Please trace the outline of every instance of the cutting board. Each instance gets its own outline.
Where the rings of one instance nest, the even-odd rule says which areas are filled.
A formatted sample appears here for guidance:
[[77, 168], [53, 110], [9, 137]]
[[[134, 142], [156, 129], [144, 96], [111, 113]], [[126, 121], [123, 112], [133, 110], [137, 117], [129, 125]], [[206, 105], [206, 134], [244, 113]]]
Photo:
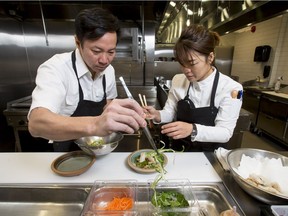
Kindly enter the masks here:
[[[142, 174], [134, 171], [127, 165], [127, 158], [130, 153], [116, 152], [103, 156], [97, 157], [95, 163], [84, 173], [78, 176], [68, 177], [60, 176], [53, 172], [50, 167], [52, 162], [64, 153], [0, 153], [0, 171], [1, 175], [0, 180], [0, 184], [9, 184], [13, 183], [17, 184], [30, 183], [55, 183], [60, 184], [65, 183], [69, 184], [73, 183], [82, 184], [90, 184], [97, 180], [111, 180], [134, 179], [140, 182], [146, 182], [156, 177], [159, 173]], [[204, 154], [199, 152], [192, 153], [165, 153], [168, 158], [168, 163], [166, 167], [167, 172], [166, 179], [175, 179], [188, 178], [192, 183], [213, 182], [221, 182], [220, 178]]]

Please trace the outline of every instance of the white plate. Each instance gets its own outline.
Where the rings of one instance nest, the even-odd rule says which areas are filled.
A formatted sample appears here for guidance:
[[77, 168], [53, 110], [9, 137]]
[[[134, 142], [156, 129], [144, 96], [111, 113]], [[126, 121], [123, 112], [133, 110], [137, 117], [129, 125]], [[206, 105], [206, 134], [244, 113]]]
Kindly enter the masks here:
[[[155, 151], [152, 149], [143, 149], [132, 152], [128, 157], [127, 160], [128, 165], [135, 171], [141, 173], [151, 173], [158, 172], [154, 169], [148, 169], [140, 168], [135, 165], [136, 158], [138, 158], [142, 152], [148, 152]], [[164, 167], [166, 166], [168, 162], [168, 158], [167, 157], [165, 154], [163, 154], [164, 158]]]

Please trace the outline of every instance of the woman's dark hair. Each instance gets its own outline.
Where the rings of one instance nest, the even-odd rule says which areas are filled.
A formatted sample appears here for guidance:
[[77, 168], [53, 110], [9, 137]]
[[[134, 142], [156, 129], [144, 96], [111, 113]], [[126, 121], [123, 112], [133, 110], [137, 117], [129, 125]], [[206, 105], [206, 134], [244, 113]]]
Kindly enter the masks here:
[[187, 65], [189, 61], [189, 57], [191, 57], [191, 51], [195, 51], [200, 53], [208, 57], [211, 52], [214, 52], [215, 47], [219, 45], [220, 39], [220, 37], [218, 33], [211, 31], [207, 30], [204, 26], [195, 24], [190, 26], [183, 30], [180, 37], [177, 41], [174, 48], [174, 54], [179, 63], [183, 66]]
[[75, 21], [75, 32], [77, 37], [81, 44], [82, 44], [84, 40], [89, 39], [98, 39], [102, 37], [105, 33], [112, 32], [116, 32], [117, 36], [117, 43], [120, 33], [120, 27], [118, 18], [108, 11], [104, 9], [100, 8], [92, 8], [88, 9], [84, 9], [76, 16]]

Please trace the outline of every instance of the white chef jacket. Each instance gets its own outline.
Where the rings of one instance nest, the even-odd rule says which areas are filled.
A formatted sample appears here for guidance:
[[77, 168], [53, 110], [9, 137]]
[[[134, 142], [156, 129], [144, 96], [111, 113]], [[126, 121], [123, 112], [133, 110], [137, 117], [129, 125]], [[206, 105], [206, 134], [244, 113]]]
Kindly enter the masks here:
[[[205, 142], [217, 142], [221, 143], [228, 142], [232, 135], [238, 119], [242, 104], [242, 98], [238, 99], [232, 98], [231, 94], [232, 90], [243, 91], [242, 85], [224, 74], [220, 73], [219, 80], [215, 97], [214, 104], [218, 109], [218, 113], [215, 120], [215, 126], [208, 126], [197, 124], [196, 125], [198, 133], [194, 141]], [[177, 102], [186, 96], [190, 82], [184, 74], [178, 74], [173, 77], [171, 88], [169, 92], [167, 100], [164, 107], [160, 112], [161, 118], [161, 123], [171, 122], [176, 120]], [[216, 75], [216, 70], [214, 67], [214, 71], [204, 80], [191, 83], [193, 84], [189, 91], [189, 97], [197, 108], [210, 106], [211, 93], [215, 75]]]
[[[36, 86], [32, 93], [32, 103], [28, 115], [28, 119], [31, 110], [37, 107], [43, 107], [48, 109], [53, 112], [66, 116], [70, 116], [74, 113], [79, 101], [79, 88], [77, 78], [72, 66], [71, 53], [73, 52], [66, 52], [68, 53], [57, 54], [39, 66], [36, 78]], [[84, 96], [84, 100], [96, 101], [97, 102], [102, 100], [104, 95], [102, 80], [103, 75], [105, 74], [106, 80], [106, 99], [113, 99], [117, 97], [117, 92], [115, 78], [115, 71], [112, 65], [110, 65], [93, 81], [92, 76], [83, 60], [78, 49], [76, 49], [76, 65], [78, 76]]]

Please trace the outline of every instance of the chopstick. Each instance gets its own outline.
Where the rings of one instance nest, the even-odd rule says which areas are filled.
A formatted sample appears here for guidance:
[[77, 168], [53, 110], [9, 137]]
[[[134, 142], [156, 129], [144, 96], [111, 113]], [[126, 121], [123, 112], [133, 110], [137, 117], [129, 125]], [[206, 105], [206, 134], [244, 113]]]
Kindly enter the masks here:
[[147, 106], [147, 103], [145, 95], [143, 95], [143, 97], [144, 105]]
[[[147, 103], [145, 95], [143, 95], [143, 99], [142, 100], [142, 95], [140, 94], [138, 94], [139, 98], [141, 102], [142, 107], [147, 106]], [[151, 119], [147, 118], [146, 119], [148, 123], [150, 128], [153, 128], [153, 121], [152, 123]]]
[[141, 94], [138, 94], [142, 107], [144, 106], [143, 100]]
[[143, 95], [143, 99], [142, 100], [142, 95], [140, 94], [138, 94], [141, 104], [143, 107], [148, 105], [147, 104], [147, 103], [145, 95]]

